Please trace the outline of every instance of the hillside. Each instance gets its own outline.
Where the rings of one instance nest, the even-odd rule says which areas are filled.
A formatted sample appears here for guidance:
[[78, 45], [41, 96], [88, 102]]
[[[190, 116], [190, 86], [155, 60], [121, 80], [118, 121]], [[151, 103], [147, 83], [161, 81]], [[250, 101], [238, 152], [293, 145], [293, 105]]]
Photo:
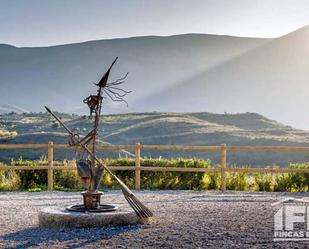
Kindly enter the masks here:
[[[307, 96], [309, 92], [309, 75], [308, 71], [309, 65], [308, 59], [309, 53], [309, 27], [306, 27], [279, 38], [274, 39], [262, 45], [239, 56], [208, 70], [208, 69], [196, 75], [163, 90], [151, 95], [154, 100], [160, 98], [160, 107], [165, 110], [173, 110], [186, 112], [210, 110], [217, 113], [228, 112], [241, 112], [252, 111], [266, 115], [287, 124], [298, 127], [308, 127], [309, 121], [309, 117], [304, 114], [308, 108]], [[151, 96], [146, 96], [144, 102], [151, 105], [151, 102], [145, 100]]]
[[204, 71], [215, 67], [263, 44], [270, 40], [264, 39], [242, 38], [225, 36], [196, 34], [187, 34], [167, 37], [158, 37], [154, 36], [118, 39], [94, 41], [50, 47], [19, 48], [7, 45], [0, 45], [0, 104], [8, 104], [18, 106], [29, 111], [43, 111], [42, 106], [46, 105], [65, 112], [85, 113], [87, 110], [81, 100], [91, 92], [92, 83], [98, 80], [114, 58], [118, 55], [119, 59], [112, 73], [111, 80], [116, 79], [129, 71], [126, 87], [134, 92], [128, 96], [129, 108], [111, 103], [105, 103], [105, 111], [114, 113], [118, 112], [153, 111], [163, 107], [154, 99], [149, 101], [149, 105], [143, 109], [144, 104], [140, 101], [145, 96], [164, 89]]
[[307, 95], [309, 88], [307, 82], [309, 78], [309, 63], [307, 59], [309, 54], [309, 27], [305, 27], [284, 36], [274, 39], [259, 39], [200, 34], [191, 34], [162, 37], [153, 36], [94, 41], [50, 47], [19, 48], [7, 45], [0, 45], [0, 112], [5, 113], [14, 109], [41, 112], [46, 104], [56, 110], [79, 114], [88, 113], [81, 100], [94, 90], [92, 83], [98, 80], [113, 58], [119, 55], [119, 60], [111, 75], [111, 81], [129, 72], [125, 88], [134, 91], [128, 97], [129, 107], [109, 102], [104, 103], [105, 112], [112, 113], [147, 112], [157, 111], [162, 112], [204, 112], [227, 113], [251, 112], [262, 113], [283, 123], [308, 129], [309, 117], [304, 115], [308, 106]]
[[[106, 143], [117, 144], [134, 144], [138, 142], [145, 144], [180, 145], [219, 145], [224, 143], [228, 145], [277, 146], [309, 146], [309, 132], [295, 129], [254, 113], [230, 114], [198, 113], [154, 113], [136, 113], [112, 115], [104, 115], [99, 131], [100, 139]], [[61, 127], [57, 127], [53, 119], [47, 113], [35, 114], [11, 114], [0, 115], [3, 127], [10, 131], [15, 131], [19, 134], [13, 139], [0, 139], [0, 143], [46, 143], [50, 141], [57, 143], [67, 143], [67, 136]], [[309, 155], [302, 154], [258, 153], [228, 152], [228, 159], [229, 163], [237, 164], [268, 165], [276, 163], [284, 165], [290, 162], [302, 162], [309, 161]], [[217, 164], [219, 158], [218, 153], [162, 151], [143, 151], [142, 156], [162, 157], [190, 157], [209, 158]], [[85, 116], [61, 114], [62, 118], [70, 128], [81, 134], [86, 134], [92, 127], [92, 121]], [[33, 159], [47, 154], [45, 150], [29, 150], [9, 151], [1, 151], [0, 158], [6, 160], [20, 156]], [[57, 159], [74, 157], [74, 153], [69, 151], [56, 151], [55, 155]], [[122, 152], [109, 153], [105, 152], [101, 156], [111, 157], [127, 156]]]

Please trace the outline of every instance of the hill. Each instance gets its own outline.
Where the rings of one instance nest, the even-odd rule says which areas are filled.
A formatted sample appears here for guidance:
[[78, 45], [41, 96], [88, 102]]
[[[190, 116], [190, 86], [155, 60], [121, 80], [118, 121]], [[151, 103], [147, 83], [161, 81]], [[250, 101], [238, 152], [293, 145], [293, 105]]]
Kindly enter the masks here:
[[[187, 34], [167, 37], [158, 37], [154, 36], [118, 39], [94, 41], [50, 47], [19, 48], [6, 45], [0, 45], [0, 104], [7, 104], [19, 106], [26, 110], [39, 112], [43, 110], [43, 105], [47, 105], [57, 110], [72, 113], [88, 113], [81, 100], [91, 92], [92, 83], [97, 81], [115, 57], [119, 55], [119, 59], [112, 73], [111, 80], [120, 77], [127, 72], [129, 73], [125, 87], [133, 91], [128, 98], [129, 108], [111, 103], [105, 103], [105, 111], [110, 113], [163, 110], [163, 106], [155, 99], [148, 100], [147, 106], [142, 101], [144, 97], [164, 89], [212, 68], [241, 55], [269, 41], [268, 39], [260, 39], [198, 34]], [[212, 111], [205, 106], [205, 110]]]
[[[81, 100], [95, 89], [91, 90], [92, 83], [97, 81], [116, 55], [120, 58], [112, 73], [111, 80], [121, 77], [124, 73], [129, 72], [125, 88], [134, 91], [128, 98], [129, 107], [109, 102], [103, 104], [107, 113], [160, 111], [161, 112], [204, 112], [227, 113], [252, 112], [261, 113], [295, 127], [308, 128], [309, 118], [304, 113], [308, 106], [307, 101], [309, 70], [309, 63], [307, 59], [309, 54], [309, 27], [305, 27], [284, 36], [274, 39], [261, 39], [199, 34], [191, 34], [162, 37], [151, 36], [119, 39], [92, 41], [81, 43], [47, 47], [19, 48], [4, 44], [0, 45], [0, 106], [0, 113], [10, 112], [13, 106], [18, 109], [39, 112], [45, 104], [55, 109], [70, 113], [84, 114], [88, 112]], [[11, 108], [2, 108], [8, 104]]]
[[[255, 113], [224, 114], [204, 113], [154, 113], [136, 113], [112, 115], [103, 115], [99, 131], [100, 139], [106, 143], [117, 144], [134, 144], [138, 142], [145, 144], [180, 145], [219, 145], [224, 143], [228, 145], [259, 146], [309, 146], [309, 132], [292, 128]], [[18, 135], [12, 139], [0, 139], [0, 143], [46, 143], [50, 141], [57, 143], [67, 143], [67, 136], [61, 127], [57, 126], [51, 116], [45, 113], [38, 114], [32, 113], [15, 114], [11, 113], [0, 115], [4, 128], [10, 131], [16, 131]], [[228, 152], [228, 159], [229, 163], [242, 165], [247, 164], [264, 166], [274, 164], [286, 165], [291, 162], [309, 162], [309, 156], [305, 154], [265, 153]], [[193, 152], [157, 151], [143, 151], [142, 156], [155, 157], [187, 157], [210, 158], [214, 163], [218, 163], [218, 153]], [[83, 135], [92, 129], [92, 121], [85, 116], [73, 115], [61, 113], [61, 117], [70, 128]], [[43, 150], [26, 150], [12, 151], [6, 150], [1, 152], [0, 159], [7, 160], [21, 156], [26, 158], [35, 159], [47, 153]], [[55, 157], [59, 159], [74, 157], [74, 153], [69, 151], [56, 151]], [[111, 153], [104, 152], [99, 156], [113, 157], [128, 156], [122, 152]]]
[[143, 102], [151, 105], [151, 102], [145, 100], [150, 98], [154, 100], [160, 99], [160, 108], [157, 110], [173, 110], [185, 112], [210, 110], [217, 113], [228, 112], [241, 112], [252, 111], [266, 115], [287, 124], [298, 127], [308, 127], [309, 117], [304, 114], [308, 107], [308, 100], [309, 86], [308, 82], [309, 78], [309, 63], [308, 59], [309, 53], [309, 27], [305, 27], [282, 37], [271, 40], [266, 43], [239, 56], [210, 69], [207, 69], [202, 72], [154, 94], [146, 96]]

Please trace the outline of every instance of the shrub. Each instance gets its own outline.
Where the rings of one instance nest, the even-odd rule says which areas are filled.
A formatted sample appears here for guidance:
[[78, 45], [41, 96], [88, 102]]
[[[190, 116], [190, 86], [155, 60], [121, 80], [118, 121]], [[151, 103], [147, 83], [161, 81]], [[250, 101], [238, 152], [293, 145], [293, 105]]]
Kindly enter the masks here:
[[19, 190], [20, 188], [20, 179], [16, 172], [9, 170], [11, 171], [0, 171], [0, 191], [12, 191]]
[[31, 192], [40, 192], [43, 190], [39, 187], [32, 187], [34, 188], [29, 188], [28, 191]]
[[220, 188], [220, 184], [221, 184], [220, 180], [221, 178], [219, 173], [211, 173], [209, 174], [205, 173], [202, 178], [200, 182], [201, 191], [202, 190], [219, 190]]
[[[269, 191], [309, 191], [309, 173], [292, 173], [276, 174], [262, 173], [249, 174], [246, 172], [233, 172], [226, 174], [226, 186], [228, 190], [240, 190], [244, 191], [248, 190]], [[142, 171], [141, 176], [141, 189], [184, 189], [199, 190], [220, 189], [221, 181], [220, 173], [202, 173], [204, 172], [190, 173], [186, 172]], [[39, 191], [47, 189], [47, 170], [36, 170], [29, 170], [7, 171], [0, 171], [0, 191], [6, 191], [22, 189], [32, 191]], [[141, 166], [154, 167], [169, 167], [173, 168], [177, 167], [186, 168], [211, 168], [211, 161], [192, 159], [159, 159], [145, 158], [141, 160]], [[54, 189], [62, 191], [82, 190], [84, 188], [81, 183], [77, 171], [73, 170], [60, 170], [54, 169]], [[134, 188], [135, 184], [135, 174], [134, 170], [127, 170], [123, 171], [115, 171], [115, 174], [130, 188]], [[109, 166], [122, 166], [135, 167], [135, 159], [123, 158], [118, 159], [107, 159], [103, 161]], [[21, 159], [12, 160], [12, 165], [16, 165], [32, 167], [38, 164], [43, 165], [47, 165], [46, 157], [36, 161], [25, 160]], [[106, 172], [104, 172], [101, 183], [103, 188], [119, 188], [118, 183]], [[55, 168], [59, 165], [64, 165], [74, 164], [74, 161], [54, 161]], [[289, 168], [308, 168], [309, 164], [290, 164]]]
[[[275, 181], [274, 191], [295, 192], [293, 191], [302, 192], [308, 192], [309, 190], [309, 174], [307, 173], [285, 173], [280, 175], [276, 176]], [[309, 165], [307, 164], [290, 164], [289, 167], [290, 168], [308, 169]]]
[[55, 188], [56, 186], [58, 190], [63, 189], [61, 190], [70, 189], [82, 189], [83, 187], [83, 185], [81, 183], [80, 178], [78, 175], [77, 171], [73, 170], [55, 170], [54, 173], [54, 178]]
[[[146, 188], [149, 189], [153, 188], [158, 189], [188, 189], [197, 190], [202, 189], [202, 180], [204, 173], [194, 172], [196, 173], [180, 172], [152, 172], [148, 171], [141, 174], [142, 188]], [[143, 159], [140, 164], [151, 167], [170, 167], [193, 168], [210, 168], [210, 161], [189, 159], [173, 159], [169, 160], [165, 159]]]
[[272, 174], [266, 173], [254, 173], [253, 177], [254, 179], [255, 186], [255, 190], [260, 191], [267, 191], [269, 192], [274, 190], [274, 180]]
[[[309, 190], [309, 173], [289, 173], [290, 181], [292, 187], [292, 191], [304, 192], [308, 192]], [[290, 168], [309, 169], [309, 165], [307, 164], [290, 164], [289, 167]]]
[[[114, 171], [114, 172], [129, 188], [133, 188], [135, 184], [134, 185], [135, 179], [135, 175], [134, 170], [130, 171], [129, 170], [127, 171]], [[121, 158], [117, 159], [106, 159], [102, 161], [108, 166], [135, 166], [135, 161], [134, 159], [126, 158]], [[112, 188], [116, 188], [118, 189], [119, 187], [116, 181], [106, 172], [104, 172], [101, 183], [102, 187], [107, 188], [105, 187]]]
[[229, 172], [231, 173], [227, 173], [226, 180], [226, 189], [231, 190], [235, 190], [244, 191], [248, 190], [248, 179], [247, 172]]
[[279, 192], [291, 192], [292, 188], [291, 180], [288, 173], [287, 175], [285, 172], [285, 174], [277, 175], [275, 178], [274, 191]]
[[60, 127], [59, 123], [57, 122], [56, 122], [52, 124], [51, 127], [51, 128], [56, 129]]
[[[159, 172], [143, 171], [141, 174], [141, 188], [146, 189], [202, 189], [202, 180], [204, 173], [170, 172]], [[157, 159], [145, 158], [141, 160], [141, 165], [149, 167], [171, 167], [194, 168], [210, 168], [210, 161], [189, 159]], [[133, 188], [135, 184], [135, 173], [133, 169], [129, 171], [115, 171], [116, 175], [122, 180], [131, 188]], [[109, 166], [135, 166], [135, 159], [122, 158], [118, 159], [109, 159], [103, 161]], [[102, 185], [105, 187], [115, 187], [119, 185], [107, 174], [104, 174], [102, 181]]]
[[[20, 184], [22, 189], [26, 189], [36, 188], [42, 186], [47, 185], [47, 171], [45, 170], [19, 170], [17, 171], [16, 171], [20, 179]], [[11, 161], [11, 164], [17, 166], [27, 166], [31, 168], [38, 164], [42, 164], [47, 163], [44, 159], [36, 161], [24, 160], [20, 157], [19, 159]]]

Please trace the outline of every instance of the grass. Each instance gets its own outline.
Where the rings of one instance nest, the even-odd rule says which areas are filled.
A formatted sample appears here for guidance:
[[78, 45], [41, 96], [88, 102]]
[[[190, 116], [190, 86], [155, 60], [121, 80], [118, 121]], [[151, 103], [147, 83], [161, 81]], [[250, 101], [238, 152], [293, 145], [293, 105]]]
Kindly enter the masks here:
[[[103, 140], [113, 144], [134, 144], [140, 141], [142, 144], [183, 145], [219, 145], [223, 143], [230, 145], [267, 146], [306, 146], [309, 142], [309, 133], [283, 125], [260, 115], [252, 113], [232, 114], [197, 113], [155, 113], [133, 113], [125, 114], [103, 115], [99, 131], [99, 137]], [[54, 119], [46, 113], [31, 113], [17, 114], [11, 113], [0, 115], [0, 131], [15, 131], [19, 134], [13, 139], [2, 139], [2, 143], [13, 143], [17, 144], [30, 143], [46, 143], [51, 140], [55, 143], [67, 143], [67, 136], [64, 130], [56, 124]], [[259, 152], [253, 153], [229, 152], [228, 159], [231, 164], [249, 164], [255, 167], [274, 164], [285, 166], [290, 162], [309, 162], [308, 153], [277, 153], [272, 154]], [[205, 159], [209, 158], [214, 162], [220, 162], [217, 153], [196, 151], [176, 151], [142, 150], [143, 156], [150, 157], [159, 157], [170, 158], [174, 157], [189, 158], [195, 157]], [[62, 113], [59, 114], [70, 128], [83, 135], [91, 130], [93, 121], [86, 116], [79, 116]], [[9, 160], [20, 156], [34, 160], [46, 152], [46, 150], [30, 150], [14, 149], [14, 150], [1, 150], [0, 160]], [[57, 150], [57, 159], [74, 158], [74, 154], [66, 150]], [[120, 152], [105, 151], [105, 156], [117, 158]]]
[[[281, 174], [259, 173], [252, 174], [244, 172], [232, 172], [226, 174], [226, 190], [253, 191], [309, 192], [309, 173], [285, 173]], [[200, 190], [220, 190], [220, 173], [207, 173], [199, 172], [195, 173], [179, 172], [155, 172], [145, 171], [141, 173], [141, 189], [177, 189]], [[9, 191], [24, 190], [32, 192], [42, 191], [47, 189], [47, 170], [20, 170], [14, 171], [8, 170], [6, 171], [0, 171], [0, 191]], [[157, 159], [145, 158], [141, 160], [141, 165], [146, 165], [150, 167], [171, 167], [194, 168], [202, 168], [219, 167], [211, 164], [210, 160], [186, 159]], [[72, 170], [60, 170], [54, 169], [54, 189], [60, 191], [82, 191], [83, 187], [76, 171]], [[110, 166], [135, 166], [135, 159], [120, 158], [118, 159], [108, 159], [103, 161]], [[115, 171], [116, 175], [120, 177], [128, 187], [134, 188], [134, 171]], [[111, 178], [109, 174], [105, 173], [102, 178], [102, 187], [105, 189], [118, 189], [118, 184]], [[40, 163], [41, 164], [47, 163], [45, 157], [37, 161], [33, 161], [20, 159], [12, 162], [15, 165], [19, 165], [32, 167]], [[288, 168], [305, 168], [309, 169], [309, 164], [290, 164]], [[57, 161], [54, 166], [66, 164], [66, 165], [74, 163], [73, 161]]]

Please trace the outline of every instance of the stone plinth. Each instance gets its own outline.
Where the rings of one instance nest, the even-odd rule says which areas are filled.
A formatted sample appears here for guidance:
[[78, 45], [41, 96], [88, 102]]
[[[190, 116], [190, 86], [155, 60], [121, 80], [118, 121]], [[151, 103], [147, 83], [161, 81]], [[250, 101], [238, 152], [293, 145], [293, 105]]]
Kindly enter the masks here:
[[39, 213], [39, 226], [45, 228], [79, 228], [92, 227], [115, 226], [121, 226], [139, 224], [147, 223], [150, 220], [143, 220], [138, 217], [134, 211], [122, 210], [120, 209], [113, 212], [94, 213], [90, 213], [70, 212], [66, 210], [62, 207], [49, 207], [42, 209]]

